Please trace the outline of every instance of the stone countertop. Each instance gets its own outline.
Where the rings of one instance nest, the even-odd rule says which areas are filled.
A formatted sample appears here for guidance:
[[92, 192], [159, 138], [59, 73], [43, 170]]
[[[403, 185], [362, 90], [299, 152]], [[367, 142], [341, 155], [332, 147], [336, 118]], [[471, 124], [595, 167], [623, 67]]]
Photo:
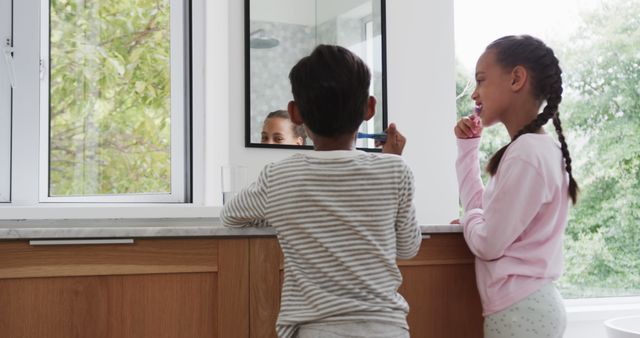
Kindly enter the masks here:
[[[45, 239], [62, 238], [66, 239], [83, 238], [133, 238], [166, 237], [235, 237], [272, 236], [276, 234], [273, 228], [228, 228], [223, 226], [218, 218], [174, 218], [152, 219], [79, 219], [57, 220], [0, 220], [0, 240], [31, 239]], [[459, 225], [421, 225], [422, 234], [447, 233], [461, 233], [463, 228]]]

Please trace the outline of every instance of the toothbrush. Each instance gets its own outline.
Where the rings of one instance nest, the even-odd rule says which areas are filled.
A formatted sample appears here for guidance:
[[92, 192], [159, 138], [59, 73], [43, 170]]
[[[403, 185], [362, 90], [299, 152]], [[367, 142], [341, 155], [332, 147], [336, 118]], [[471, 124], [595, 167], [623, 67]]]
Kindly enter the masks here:
[[480, 128], [481, 127], [480, 112], [482, 108], [481, 106], [476, 106], [474, 109], [473, 113], [471, 114], [470, 119], [475, 123], [475, 127], [473, 131], [475, 136], [479, 135], [478, 134], [478, 128]]
[[357, 138], [361, 139], [364, 138], [368, 138], [373, 139], [377, 141], [384, 142], [386, 141], [387, 135], [386, 133], [372, 133], [374, 134], [364, 133], [358, 132], [357, 137]]
[[475, 106], [475, 107], [472, 114], [473, 116], [474, 117], [479, 118], [480, 114], [480, 112], [482, 108], [481, 106]]

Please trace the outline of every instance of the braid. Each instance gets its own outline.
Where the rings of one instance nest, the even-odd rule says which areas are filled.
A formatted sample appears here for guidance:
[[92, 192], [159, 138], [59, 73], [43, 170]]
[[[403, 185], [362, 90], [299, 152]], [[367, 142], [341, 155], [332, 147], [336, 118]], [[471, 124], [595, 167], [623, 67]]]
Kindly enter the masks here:
[[532, 121], [517, 132], [509, 143], [497, 151], [491, 158], [486, 168], [492, 177], [496, 173], [500, 162], [508, 147], [519, 137], [527, 133], [535, 133], [552, 118], [561, 145], [561, 149], [565, 163], [565, 167], [569, 175], [569, 195], [575, 205], [577, 198], [578, 186], [572, 175], [571, 160], [567, 145], [562, 130], [558, 109], [562, 99], [562, 72], [559, 63], [552, 50], [541, 41], [530, 36], [507, 36], [493, 42], [487, 49], [496, 49], [498, 62], [505, 67], [514, 67], [518, 65], [524, 66], [530, 73], [532, 81], [533, 93], [536, 97], [546, 100], [546, 105], [541, 113]]
[[561, 144], [561, 149], [565, 162], [565, 168], [569, 175], [569, 194], [572, 200], [573, 204], [575, 204], [577, 200], [577, 196], [579, 189], [577, 183], [573, 177], [572, 172], [572, 168], [571, 164], [572, 162], [568, 148], [563, 133], [561, 123], [559, 116], [559, 112], [556, 112], [553, 117], [553, 123], [555, 127], [559, 140]]

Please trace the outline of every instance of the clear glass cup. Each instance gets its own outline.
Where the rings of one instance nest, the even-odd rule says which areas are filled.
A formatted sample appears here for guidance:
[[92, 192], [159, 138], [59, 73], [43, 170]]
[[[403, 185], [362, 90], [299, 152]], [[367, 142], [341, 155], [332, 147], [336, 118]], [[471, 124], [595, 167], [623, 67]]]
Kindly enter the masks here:
[[247, 167], [239, 165], [226, 165], [221, 167], [221, 178], [223, 198], [223, 205], [232, 199], [240, 190], [246, 186], [248, 182]]

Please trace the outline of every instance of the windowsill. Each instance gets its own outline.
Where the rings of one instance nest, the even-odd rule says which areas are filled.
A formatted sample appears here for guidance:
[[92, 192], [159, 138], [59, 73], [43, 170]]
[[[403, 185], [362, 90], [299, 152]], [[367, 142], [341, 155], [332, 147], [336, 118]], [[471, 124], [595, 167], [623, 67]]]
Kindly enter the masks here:
[[619, 297], [593, 298], [571, 299], [565, 299], [565, 306], [567, 313], [567, 318], [569, 322], [589, 321], [602, 321], [613, 318], [637, 314], [640, 313], [640, 296], [634, 296], [624, 297]]
[[60, 219], [124, 219], [147, 218], [218, 218], [221, 208], [220, 206], [200, 206], [189, 204], [156, 203], [118, 204], [91, 204], [69, 203], [47, 203], [34, 206], [20, 206], [8, 204], [4, 205], [0, 204], [0, 220], [38, 220], [47, 219], [51, 220]]

